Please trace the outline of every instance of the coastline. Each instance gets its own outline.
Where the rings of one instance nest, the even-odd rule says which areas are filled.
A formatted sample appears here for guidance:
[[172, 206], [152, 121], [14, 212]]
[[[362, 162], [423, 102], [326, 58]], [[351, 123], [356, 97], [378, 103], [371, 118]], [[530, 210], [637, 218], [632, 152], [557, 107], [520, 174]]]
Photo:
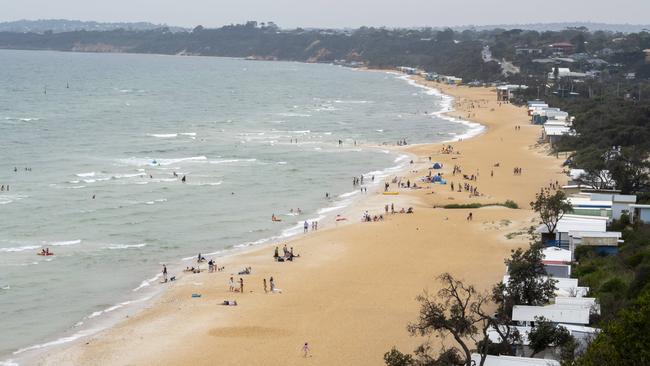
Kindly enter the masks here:
[[[174, 323], [174, 316], [168, 312], [169, 304], [170, 299], [179, 300], [183, 305], [179, 310], [187, 305], [188, 308], [193, 308], [195, 304], [190, 304], [192, 300], [185, 300], [187, 293], [183, 287], [191, 287], [193, 291], [195, 286], [206, 294], [205, 299], [211, 298], [208, 300], [215, 313], [223, 313], [229, 309], [223, 307], [214, 309], [216, 306], [216, 302], [221, 301], [223, 296], [235, 296], [243, 300], [250, 294], [242, 294], [232, 295], [228, 293], [223, 294], [223, 290], [226, 286], [225, 273], [215, 274], [205, 274], [187, 276], [155, 299], [153, 304], [145, 307], [145, 309], [137, 314], [132, 318], [124, 321], [120, 321], [115, 327], [102, 331], [95, 335], [89, 336], [89, 341], [83, 346], [80, 341], [64, 345], [61, 350], [52, 350], [61, 352], [57, 352], [51, 359], [41, 359], [37, 362], [44, 364], [62, 364], [75, 363], [80, 360], [82, 364], [113, 363], [121, 363], [126, 360], [131, 360], [140, 361], [144, 363], [150, 363], [147, 358], [138, 358], [144, 355], [131, 354], [130, 356], [126, 355], [120, 355], [124, 359], [107, 359], [106, 348], [109, 344], [115, 345], [115, 337], [119, 337], [120, 332], [136, 332], [141, 328], [147, 328], [140, 323], [149, 319], [154, 319], [158, 321]], [[345, 252], [350, 250], [349, 246], [355, 244], [359, 241], [363, 241], [363, 234], [359, 238], [360, 232], [367, 234], [371, 234], [366, 230], [370, 226], [377, 226], [379, 231], [383, 231], [389, 228], [388, 233], [397, 227], [411, 227], [415, 223], [418, 225], [427, 225], [425, 218], [425, 214], [419, 212], [427, 210], [426, 215], [433, 214], [434, 218], [441, 215], [452, 217], [452, 220], [461, 219], [466, 210], [455, 210], [456, 212], [450, 212], [437, 209], [431, 209], [431, 204], [438, 201], [434, 194], [427, 196], [426, 189], [418, 191], [400, 191], [400, 195], [396, 197], [391, 197], [391, 200], [399, 202], [396, 206], [401, 207], [408, 205], [416, 207], [416, 214], [410, 217], [403, 215], [390, 216], [386, 221], [379, 223], [362, 223], [350, 222], [350, 225], [342, 225], [339, 227], [330, 228], [304, 237], [290, 239], [289, 243], [297, 248], [300, 253], [311, 254], [307, 256], [303, 254], [303, 258], [300, 258], [297, 263], [284, 264], [285, 267], [290, 266], [304, 267], [307, 266], [305, 270], [299, 268], [294, 270], [298, 272], [303, 272], [314, 266], [330, 269], [336, 268], [336, 260], [341, 259], [337, 251]], [[244, 263], [254, 263], [254, 276], [249, 277], [258, 277], [258, 268], [262, 268], [262, 272], [273, 274], [273, 270], [265, 270], [264, 267], [268, 267], [272, 243], [266, 243], [262, 245], [250, 247], [241, 252], [230, 253], [225, 257], [220, 257], [219, 260], [226, 264], [229, 274], [231, 270], [236, 272], [238, 268], [236, 266], [244, 267]], [[421, 176], [429, 164], [426, 156], [434, 155], [441, 145], [451, 144], [451, 142], [436, 144], [421, 144], [394, 149], [396, 151], [412, 154], [418, 157], [415, 164], [408, 166], [401, 172], [396, 172], [397, 175], [401, 175], [410, 179], [415, 179], [418, 174]], [[358, 217], [354, 212], [363, 212], [364, 209], [370, 207], [371, 213], [380, 211], [386, 201], [386, 197], [376, 193], [370, 195], [364, 199], [356, 202], [345, 211], [347, 217], [352, 217], [351, 221], [355, 221], [354, 218]], [[252, 325], [245, 329], [234, 329], [238, 326], [227, 328], [227, 332], [234, 331], [235, 335], [217, 336], [217, 338], [226, 338], [231, 340], [239, 338], [243, 341], [243, 333], [247, 337], [255, 337], [262, 332], [263, 338], [266, 336], [283, 338], [289, 336], [282, 332], [269, 331], [270, 328], [275, 329], [275, 327], [268, 328]], [[416, 315], [417, 311], [413, 298], [422, 290], [417, 286], [410, 287], [405, 285], [403, 290], [408, 290], [410, 294], [406, 302], [410, 308], [408, 312], [403, 313], [399, 312], [402, 317], [410, 320]], [[472, 138], [463, 138], [462, 141], [458, 142], [461, 146], [469, 142], [485, 138], [486, 135], [490, 135], [494, 133], [492, 127], [503, 127], [488, 121], [482, 121], [479, 115], [475, 120], [480, 120], [486, 127], [479, 135]], [[323, 249], [332, 238], [349, 241], [348, 245], [335, 244], [335, 254], [324, 253]], [[452, 102], [462, 107], [456, 111], [446, 111], [450, 116], [459, 117], [453, 113], [463, 112], [462, 106], [467, 102], [467, 95], [456, 95], [457, 100]], [[399, 341], [409, 340], [404, 329], [406, 322], [401, 325], [401, 334], [393, 334], [394, 339], [393, 342], [399, 345]], [[209, 277], [211, 282], [214, 281], [208, 276], [219, 277], [218, 284], [211, 283], [210, 285], [196, 285], [191, 279], [206, 281]], [[281, 278], [280, 287], [286, 290], [286, 294], [276, 296], [279, 297], [290, 298], [288, 291], [295, 292], [296, 286], [284, 286], [285, 280]], [[521, 240], [517, 240], [497, 248], [506, 253], [515, 245], [519, 245], [524, 242]], [[375, 364], [389, 348], [376, 350], [375, 355], [376, 359], [365, 361], [369, 364]], [[455, 87], [451, 87], [446, 91], [444, 86], [434, 84], [430, 85], [424, 83], [429, 87], [437, 87], [441, 88], [443, 93], [453, 95]], [[528, 220], [529, 212], [522, 210], [515, 215], [523, 223]], [[505, 217], [510, 213], [505, 209], [494, 209], [490, 214]], [[291, 359], [277, 359], [278, 364], [290, 364], [298, 361]], [[491, 200], [500, 196], [496, 193], [494, 196], [482, 197], [471, 201]], [[320, 358], [316, 362], [324, 364], [328, 364], [334, 360], [330, 358]], [[227, 324], [229, 320], [225, 318], [224, 314], [212, 314]], [[453, 164], [452, 159], [446, 159], [449, 161], [444, 161], [445, 168], [443, 171], [448, 172], [449, 164]], [[447, 186], [437, 186], [432, 190], [439, 194], [440, 188], [446, 192]], [[539, 185], [527, 189], [526, 195], [530, 195], [530, 192], [536, 192]], [[299, 301], [300, 306], [306, 307], [310, 307], [310, 302]], [[502, 266], [502, 261], [505, 255], [496, 261], [499, 265], [494, 268], [495, 270]], [[521, 208], [526, 206], [526, 201], [518, 198]], [[256, 293], [260, 291], [261, 285], [252, 285]], [[481, 98], [468, 99], [480, 104], [483, 102]], [[451, 156], [440, 156], [436, 155], [441, 161], [445, 158], [454, 158]], [[308, 248], [306, 244], [312, 244], [316, 243], [315, 247], [322, 247], [320, 248]], [[423, 239], [411, 237], [412, 234], [406, 235], [412, 240], [417, 241]], [[433, 276], [426, 281], [431, 285], [433, 284]], [[205, 318], [206, 314], [195, 314], [199, 318]], [[147, 347], [156, 347], [150, 343], [159, 343], [152, 340]], [[160, 362], [164, 363], [175, 364], [172, 360]], [[319, 254], [314, 262], [313, 255], [310, 255], [315, 253]], [[201, 359], [193, 359], [193, 362], [198, 362], [202, 364]], [[263, 355], [259, 353], [257, 360], [263, 359]], [[264, 313], [263, 306], [256, 311]], [[445, 222], [434, 225], [444, 227]], [[519, 122], [523, 125], [526, 122], [524, 118]], [[244, 303], [237, 310], [245, 308]], [[486, 191], [490, 194], [490, 189], [482, 189]], [[277, 266], [277, 263], [269, 263], [273, 266]], [[485, 91], [484, 87], [476, 90]], [[324, 352], [318, 356], [325, 357]], [[252, 354], [247, 356], [253, 357], [257, 355]], [[291, 274], [287, 274], [296, 277], [295, 273]], [[250, 295], [259, 297], [259, 294]], [[92, 344], [92, 347], [83, 347]], [[421, 173], [413, 173], [413, 171], [418, 171]], [[299, 348], [299, 343], [298, 345], [292, 348]], [[467, 155], [463, 152], [463, 158]], [[483, 185], [479, 180], [479, 186]], [[259, 303], [260, 299], [254, 299]], [[205, 363], [209, 358], [202, 361]], [[462, 168], [466, 169], [464, 163]], [[413, 343], [412, 340], [406, 344]], [[137, 348], [133, 346], [128, 349]], [[480, 211], [487, 211], [486, 208]], [[85, 348], [92, 348], [90, 351]], [[422, 83], [422, 79], [417, 81]], [[419, 226], [415, 228], [419, 231]], [[101, 347], [101, 351], [96, 349]], [[521, 213], [524, 217], [520, 218]], [[208, 296], [210, 294], [217, 296]], [[277, 327], [279, 330], [283, 327]], [[341, 362], [345, 362], [344, 358]], [[403, 228], [397, 231], [404, 230]]]

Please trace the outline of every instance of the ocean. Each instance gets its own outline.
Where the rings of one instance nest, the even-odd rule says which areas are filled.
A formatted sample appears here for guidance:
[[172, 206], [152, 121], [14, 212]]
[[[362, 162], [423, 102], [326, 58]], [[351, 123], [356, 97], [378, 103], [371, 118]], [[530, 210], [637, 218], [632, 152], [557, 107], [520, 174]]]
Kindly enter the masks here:
[[[120, 54], [99, 54], [4, 50], [0, 52], [0, 186], [0, 260], [0, 360], [14, 359], [33, 350], [62, 343], [99, 330], [103, 320], [118, 310], [147, 301], [157, 290], [162, 262], [172, 269], [189, 265], [199, 252], [209, 257], [223, 256], [236, 249], [277, 241], [302, 231], [301, 223], [334, 214], [356, 200], [352, 177], [376, 175], [376, 182], [408, 164], [408, 158], [384, 148], [403, 138], [412, 143], [447, 141], [478, 132], [480, 127], [442, 118], [439, 113], [450, 108], [450, 98], [418, 86], [402, 75], [354, 70], [330, 65], [251, 61], [221, 58]], [[45, 247], [56, 255], [46, 257], [35, 254]], [[271, 222], [272, 213], [284, 221]]]

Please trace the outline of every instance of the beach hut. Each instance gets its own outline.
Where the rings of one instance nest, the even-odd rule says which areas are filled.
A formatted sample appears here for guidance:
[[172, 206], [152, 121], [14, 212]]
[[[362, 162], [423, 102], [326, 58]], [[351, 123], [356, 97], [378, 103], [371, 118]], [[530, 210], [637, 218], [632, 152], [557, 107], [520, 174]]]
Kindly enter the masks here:
[[441, 164], [437, 162], [433, 164], [432, 167], [434, 169], [440, 169], [442, 168], [442, 164]]

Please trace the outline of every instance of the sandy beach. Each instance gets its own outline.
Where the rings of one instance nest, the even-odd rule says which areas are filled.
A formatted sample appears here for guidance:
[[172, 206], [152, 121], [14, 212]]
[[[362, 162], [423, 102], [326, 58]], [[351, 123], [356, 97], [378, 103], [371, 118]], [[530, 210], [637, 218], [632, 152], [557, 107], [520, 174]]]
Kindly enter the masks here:
[[[380, 365], [385, 352], [396, 346], [401, 350], [410, 352], [424, 340], [407, 334], [406, 325], [417, 317], [418, 305], [414, 298], [424, 290], [436, 291], [435, 277], [447, 272], [486, 291], [504, 275], [504, 260], [512, 249], [528, 243], [526, 231], [535, 221], [529, 203], [541, 186], [564, 179], [560, 160], [547, 155], [544, 146], [535, 146], [540, 133], [539, 126], [530, 125], [525, 108], [497, 103], [495, 89], [447, 86], [416, 79], [455, 98], [453, 116], [480, 123], [486, 127], [485, 133], [470, 139], [449, 143], [458, 154], [441, 154], [441, 144], [428, 144], [396, 148], [415, 156], [413, 164], [401, 176], [403, 181], [415, 182], [423, 189], [389, 188], [399, 195], [384, 195], [380, 192], [371, 193], [345, 213], [350, 224], [336, 226], [332, 221], [321, 223], [323, 229], [287, 242], [301, 256], [294, 261], [281, 263], [273, 261], [273, 247], [265, 246], [240, 254], [218, 259], [217, 266], [226, 266], [222, 272], [193, 274], [178, 273], [179, 280], [166, 284], [168, 290], [139, 313], [100, 333], [52, 350], [33, 362], [42, 365], [236, 365]], [[419, 178], [427, 175], [432, 162], [442, 162], [442, 172], [448, 183], [468, 183], [477, 187], [482, 196], [471, 198], [468, 192], [452, 192], [449, 185], [422, 184]], [[414, 214], [388, 214], [384, 221], [360, 223], [360, 214], [366, 209], [373, 215], [382, 213], [386, 204], [394, 204], [396, 209], [413, 207]], [[472, 210], [439, 208], [450, 203], [493, 203], [514, 200], [521, 209], [493, 206]], [[244, 280], [244, 293], [228, 292], [228, 281], [231, 275]], [[264, 293], [262, 282], [272, 276], [282, 293]], [[305, 342], [309, 343], [312, 355], [305, 359], [300, 351]], [[250, 275], [240, 276], [236, 273], [247, 266], [253, 267]], [[477, 174], [477, 181], [464, 181], [462, 174]], [[238, 306], [219, 305], [225, 300], [237, 300]], [[461, 174], [451, 175], [455, 164], [462, 168]], [[512, 174], [515, 167], [524, 169], [521, 175]], [[470, 211], [474, 220], [465, 220]]]

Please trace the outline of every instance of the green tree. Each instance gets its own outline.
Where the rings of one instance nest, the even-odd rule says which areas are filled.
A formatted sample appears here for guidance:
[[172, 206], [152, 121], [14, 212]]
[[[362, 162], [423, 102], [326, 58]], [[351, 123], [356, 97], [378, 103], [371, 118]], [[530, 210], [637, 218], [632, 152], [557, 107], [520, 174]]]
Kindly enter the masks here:
[[542, 188], [540, 192], [536, 194], [536, 200], [530, 203], [532, 209], [540, 215], [541, 222], [545, 225], [549, 233], [554, 233], [560, 219], [567, 213], [572, 211], [572, 206], [567, 200], [566, 194], [561, 190], [552, 191], [550, 188]]
[[636, 300], [634, 304], [620, 313], [618, 318], [606, 325], [589, 346], [583, 355], [577, 360], [576, 365], [581, 366], [617, 365], [625, 366], [650, 365], [650, 319], [650, 291], [646, 291]]
[[566, 328], [553, 323], [542, 317], [536, 318], [535, 325], [529, 333], [528, 335], [529, 345], [532, 350], [532, 352], [529, 357], [532, 357], [550, 347], [560, 347], [563, 360], [569, 362], [574, 359], [573, 355], [577, 344], [574, 338]]
[[616, 183], [616, 188], [620, 190], [622, 194], [626, 194], [635, 193], [647, 189], [650, 184], [648, 173], [650, 166], [648, 162], [648, 153], [638, 148], [630, 147], [620, 149], [620, 153], [613, 157], [608, 163], [608, 169], [613, 179]]

